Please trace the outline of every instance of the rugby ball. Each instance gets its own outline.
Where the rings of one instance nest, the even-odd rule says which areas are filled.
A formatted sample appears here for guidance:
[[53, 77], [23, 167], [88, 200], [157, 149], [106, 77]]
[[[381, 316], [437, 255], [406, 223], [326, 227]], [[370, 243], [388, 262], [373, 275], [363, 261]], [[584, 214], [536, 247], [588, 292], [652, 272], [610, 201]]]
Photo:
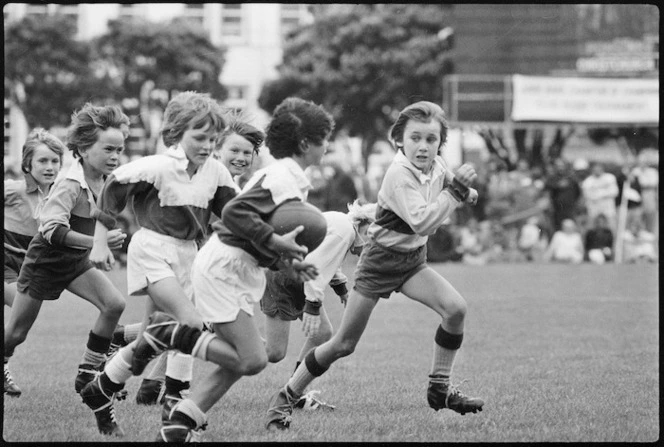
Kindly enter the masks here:
[[304, 226], [304, 230], [296, 237], [296, 242], [307, 247], [310, 253], [321, 244], [326, 235], [327, 229], [327, 222], [321, 211], [316, 207], [308, 203], [297, 200], [290, 200], [280, 204], [272, 214], [267, 222], [273, 227], [276, 233], [282, 235], [290, 232], [300, 225]]

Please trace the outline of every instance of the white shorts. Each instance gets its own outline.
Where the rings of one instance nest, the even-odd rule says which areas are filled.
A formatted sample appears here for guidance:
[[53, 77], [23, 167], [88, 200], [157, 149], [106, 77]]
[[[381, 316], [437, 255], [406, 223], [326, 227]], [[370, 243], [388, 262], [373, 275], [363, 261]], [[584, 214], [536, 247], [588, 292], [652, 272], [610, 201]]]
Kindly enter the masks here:
[[204, 321], [214, 323], [223, 323], [235, 321], [241, 310], [250, 315], [254, 315], [254, 306], [262, 297], [266, 285], [265, 268], [259, 267], [256, 259], [245, 251], [239, 248], [223, 244], [214, 234], [201, 249], [195, 259], [192, 270], [192, 282], [194, 286], [194, 305]]
[[193, 288], [191, 282], [191, 268], [198, 249], [195, 240], [185, 240], [158, 233], [148, 229], [141, 228], [133, 235], [128, 248], [127, 267], [128, 295], [142, 295], [147, 294], [146, 290], [148, 283], [153, 283], [169, 277], [174, 277], [180, 285], [189, 301], [193, 299]]

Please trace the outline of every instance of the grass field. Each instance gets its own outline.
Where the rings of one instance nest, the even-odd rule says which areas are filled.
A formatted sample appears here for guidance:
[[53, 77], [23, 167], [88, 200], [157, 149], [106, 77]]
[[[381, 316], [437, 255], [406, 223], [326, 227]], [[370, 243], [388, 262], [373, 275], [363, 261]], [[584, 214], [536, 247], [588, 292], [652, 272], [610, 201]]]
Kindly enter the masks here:
[[[659, 329], [658, 265], [507, 265], [467, 266], [455, 264], [432, 264], [463, 293], [469, 305], [464, 342], [453, 371], [453, 382], [468, 379], [461, 390], [486, 400], [484, 412], [462, 416], [447, 410], [435, 412], [427, 406], [425, 394], [437, 317], [432, 311], [397, 294], [378, 305], [355, 354], [334, 364], [328, 373], [312, 384], [324, 400], [337, 406], [334, 412], [295, 412], [290, 432], [274, 434], [264, 431], [263, 418], [270, 395], [289, 377], [302, 341], [299, 322], [292, 324], [290, 349], [285, 361], [269, 366], [259, 375], [240, 380], [209, 413], [204, 440], [223, 442], [606, 442], [654, 442], [660, 438]], [[46, 302], [26, 342], [18, 348], [9, 365], [24, 394], [18, 399], [4, 398], [3, 437], [5, 441], [32, 442], [95, 442], [116, 441], [98, 434], [93, 415], [73, 391], [73, 379], [96, 309], [66, 292], [58, 302]], [[160, 407], [139, 407], [133, 400], [140, 380], [134, 378], [128, 382], [129, 400], [116, 404], [117, 414], [126, 434], [124, 442], [153, 440], [160, 425]], [[137, 322], [142, 316], [142, 298], [131, 297], [121, 323]], [[343, 308], [330, 292], [325, 306], [337, 327]], [[124, 271], [110, 272], [121, 290], [125, 290]], [[212, 367], [197, 361], [194, 381]], [[352, 279], [352, 264], [344, 269]], [[260, 310], [256, 318], [262, 327]]]

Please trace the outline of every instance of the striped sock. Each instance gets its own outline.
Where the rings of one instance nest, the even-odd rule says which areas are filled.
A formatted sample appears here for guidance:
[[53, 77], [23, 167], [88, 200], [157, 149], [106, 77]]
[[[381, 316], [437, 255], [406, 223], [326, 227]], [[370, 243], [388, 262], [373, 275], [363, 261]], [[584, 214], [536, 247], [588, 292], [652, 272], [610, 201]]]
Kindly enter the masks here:
[[288, 389], [292, 392], [293, 397], [297, 398], [301, 396], [306, 388], [315, 378], [320, 376], [329, 369], [320, 365], [315, 358], [315, 349], [312, 349], [290, 378], [287, 384]]
[[138, 335], [141, 331], [142, 323], [133, 323], [135, 324], [125, 325], [124, 328], [124, 339], [127, 344], [137, 339]]
[[163, 353], [154, 361], [154, 365], [146, 376], [146, 379], [162, 381], [163, 383], [166, 372], [168, 353]]
[[81, 364], [86, 364], [95, 367], [99, 367], [106, 359], [106, 355], [112, 339], [108, 338], [102, 337], [90, 331], [88, 341], [82, 359]]
[[456, 354], [461, 344], [463, 338], [463, 334], [452, 334], [444, 330], [442, 325], [438, 327], [435, 338], [433, 357], [433, 363], [431, 373], [432, 376], [440, 376], [443, 382], [449, 383], [449, 379], [451, 375]]

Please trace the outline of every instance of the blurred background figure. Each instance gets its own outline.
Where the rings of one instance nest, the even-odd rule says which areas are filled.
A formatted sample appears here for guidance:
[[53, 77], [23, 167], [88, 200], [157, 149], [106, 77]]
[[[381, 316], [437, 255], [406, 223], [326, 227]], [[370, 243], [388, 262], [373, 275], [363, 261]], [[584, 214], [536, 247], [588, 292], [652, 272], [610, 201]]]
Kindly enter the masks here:
[[541, 260], [546, 249], [548, 241], [547, 240], [539, 225], [539, 221], [538, 217], [534, 216], [529, 218], [519, 231], [518, 242], [518, 249], [523, 255], [526, 261], [531, 262]]
[[637, 163], [632, 171], [632, 175], [637, 179], [641, 190], [641, 208], [644, 225], [646, 230], [652, 233], [657, 233], [658, 195], [658, 187], [659, 181], [657, 169], [647, 164], [646, 157], [641, 156], [637, 158]]
[[646, 230], [640, 220], [633, 220], [629, 225], [623, 237], [624, 249], [624, 261], [628, 263], [657, 262], [658, 258], [656, 237], [653, 233]]
[[582, 262], [584, 258], [584, 248], [581, 234], [577, 228], [576, 223], [571, 219], [565, 219], [562, 223], [562, 229], [555, 232], [544, 254], [544, 260], [549, 262], [572, 263], [576, 264]]
[[592, 223], [599, 214], [604, 214], [608, 220], [610, 228], [615, 231], [617, 222], [616, 217], [616, 199], [619, 194], [619, 190], [616, 176], [610, 173], [605, 171], [603, 164], [599, 162], [593, 162], [591, 169], [591, 173], [581, 184], [582, 193], [586, 209], [588, 221]]
[[553, 162], [552, 172], [545, 181], [545, 190], [549, 193], [551, 204], [553, 231], [560, 230], [564, 219], [574, 219], [577, 209], [579, 200], [581, 196], [581, 189], [577, 179], [565, 160], [561, 158], [556, 158]]
[[586, 232], [585, 239], [586, 260], [596, 264], [602, 264], [613, 260], [613, 249], [614, 237], [613, 233], [609, 227], [607, 219], [602, 213], [596, 216], [591, 228]]

